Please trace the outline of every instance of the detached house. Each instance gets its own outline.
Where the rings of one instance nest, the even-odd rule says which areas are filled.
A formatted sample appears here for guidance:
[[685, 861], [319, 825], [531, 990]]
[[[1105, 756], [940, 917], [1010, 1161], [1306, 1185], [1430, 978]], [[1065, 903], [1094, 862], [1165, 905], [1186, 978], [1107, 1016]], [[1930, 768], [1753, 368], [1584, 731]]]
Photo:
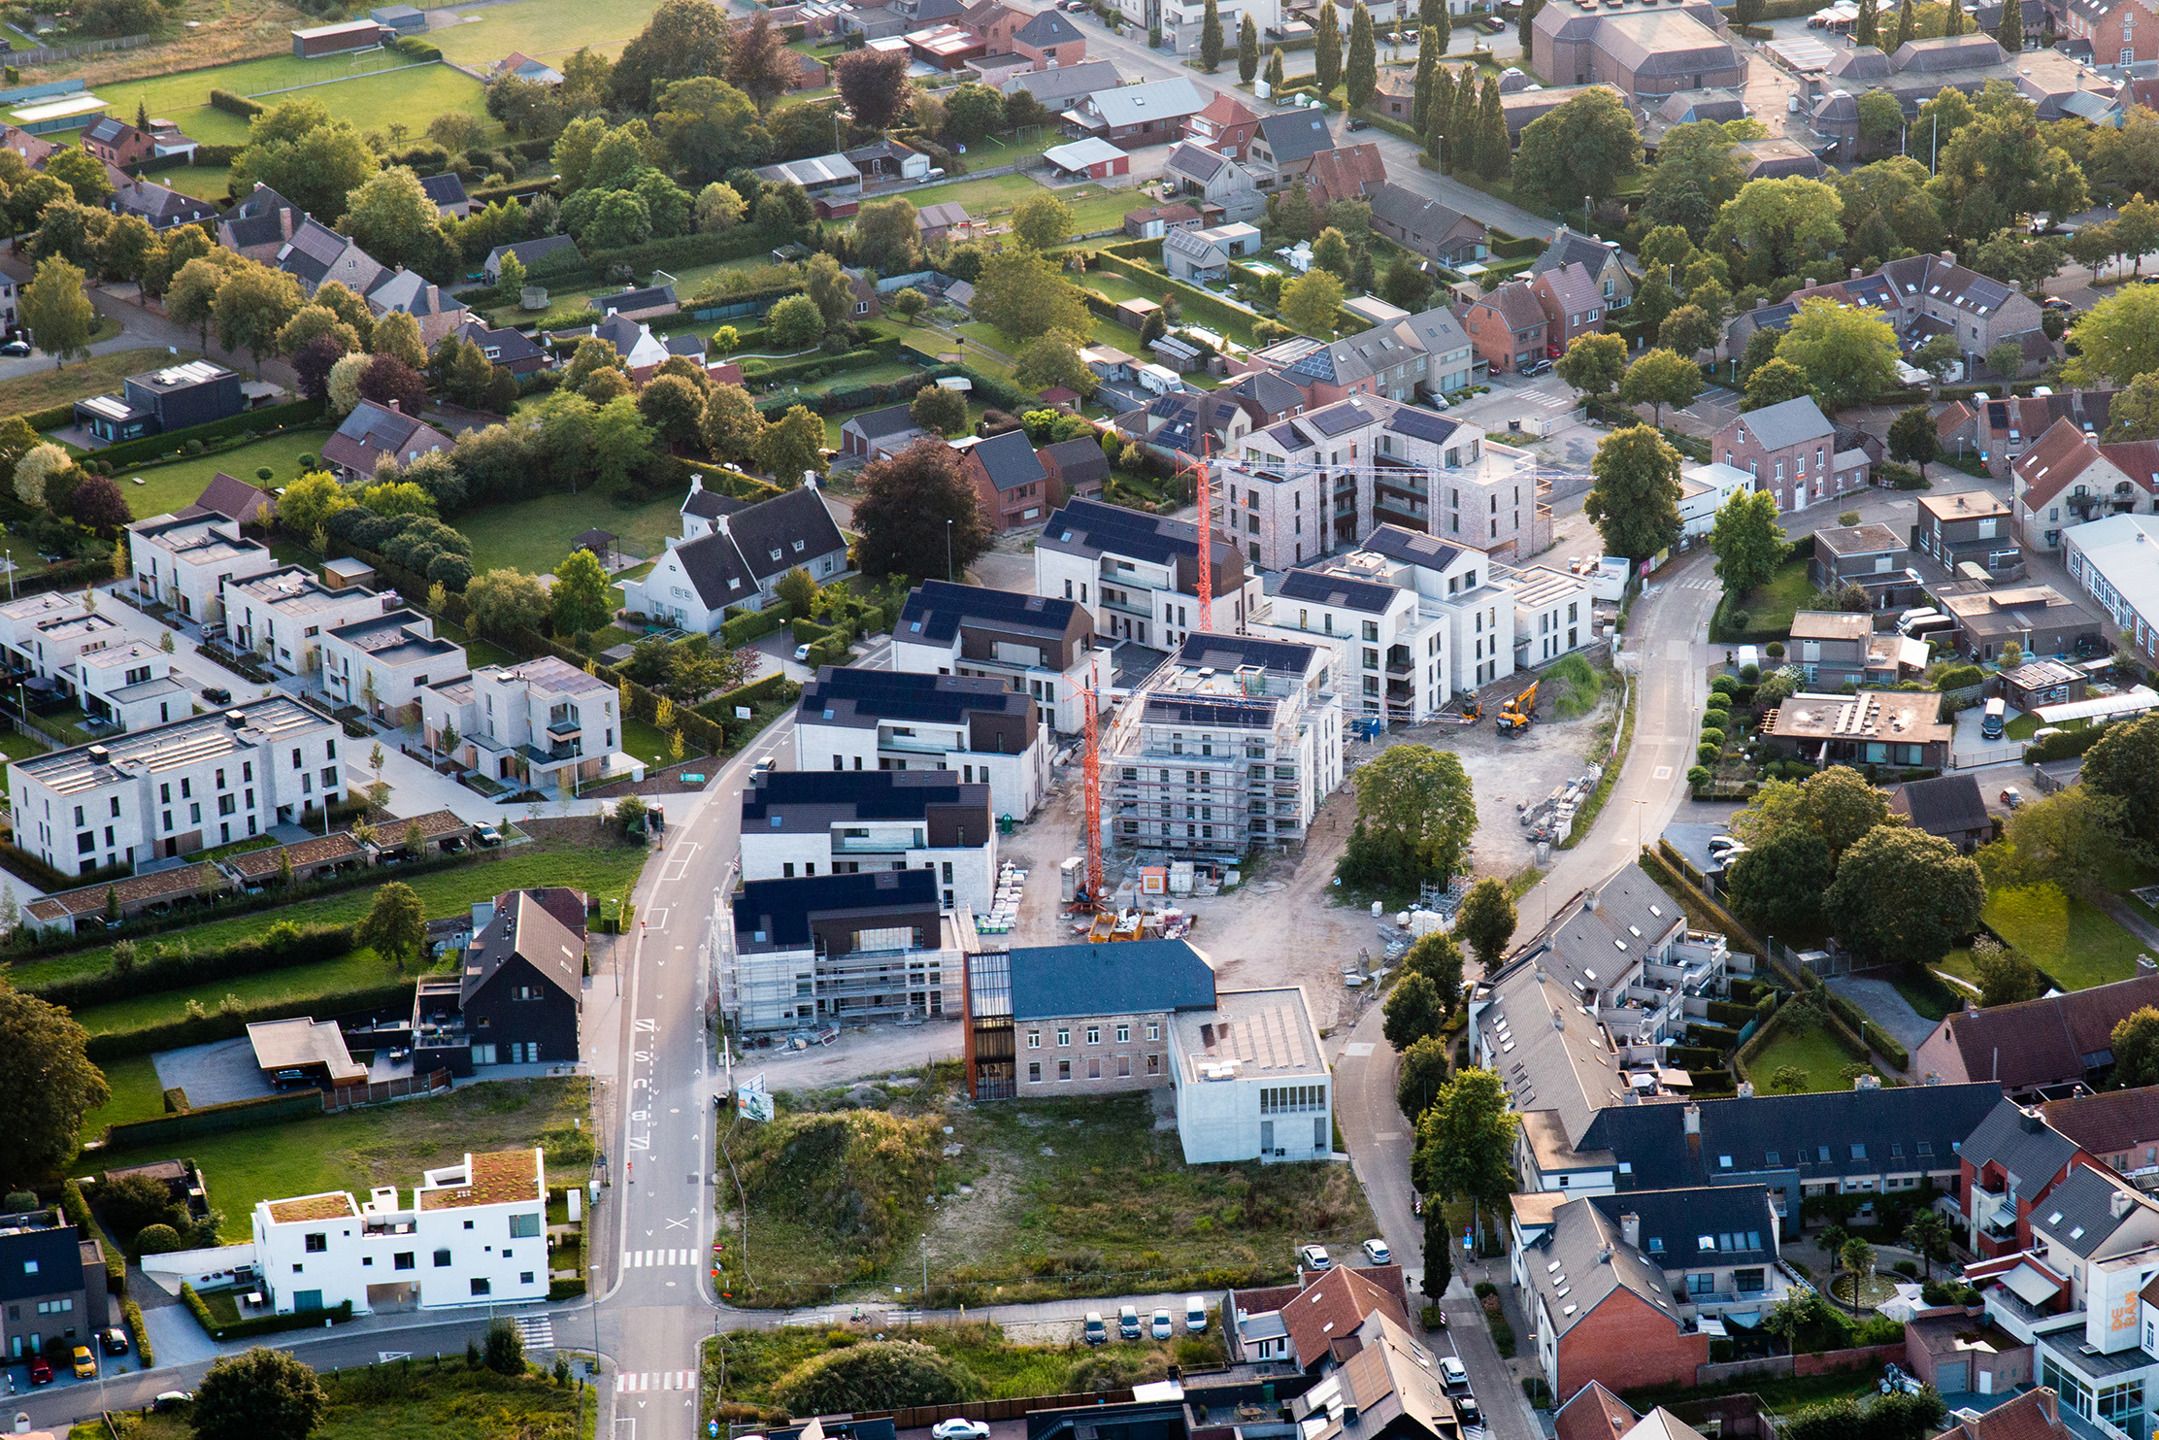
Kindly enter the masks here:
[[2101, 443], [2069, 419], [2061, 417], [2011, 465], [2016, 532], [2026, 548], [2059, 551], [2064, 529], [2111, 515], [2159, 513], [2159, 441]]
[[1229, 92], [1219, 90], [1203, 109], [1186, 119], [1184, 137], [1198, 148], [1234, 159], [1241, 160], [1259, 126], [1260, 115]]
[[1424, 257], [1444, 265], [1456, 265], [1485, 258], [1488, 253], [1488, 232], [1486, 226], [1435, 200], [1420, 195], [1392, 182], [1383, 182], [1370, 192], [1373, 228], [1383, 236]]
[[1549, 344], [1549, 322], [1542, 302], [1529, 282], [1514, 279], [1479, 297], [1461, 313], [1462, 327], [1469, 336], [1477, 358], [1485, 363], [1492, 374], [1509, 374], [1547, 355]]
[[671, 541], [653, 569], [643, 579], [624, 581], [625, 608], [702, 634], [715, 632], [732, 606], [758, 611], [771, 601], [777, 581], [790, 570], [800, 566], [822, 583], [847, 569], [847, 544], [818, 486], [808, 483], [799, 488], [708, 520], [684, 507], [684, 538]]
[[952, 445], [961, 453], [961, 469], [974, 486], [986, 522], [992, 531], [1001, 533], [1042, 521], [1061, 497], [1053, 493], [1054, 483], [1024, 431], [1016, 429], [986, 438], [968, 438]]
[[1098, 90], [1083, 97], [1061, 116], [1070, 130], [1079, 135], [1100, 138], [1124, 151], [1178, 139], [1188, 118], [1206, 108], [1198, 86], [1186, 77], [1175, 78]]
[[1536, 273], [1529, 284], [1546, 316], [1548, 345], [1565, 349], [1577, 336], [1601, 330], [1606, 309], [1605, 300], [1596, 278], [1577, 261]]
[[422, 978], [416, 994], [413, 1030], [415, 1072], [446, 1068], [458, 1075], [471, 1075], [476, 1067], [497, 1064], [575, 1063], [581, 1055], [579, 1029], [585, 960], [587, 899], [580, 891], [563, 888], [509, 891], [475, 907], [472, 934], [456, 976]]
[[1837, 450], [1834, 429], [1811, 395], [1800, 397], [1739, 415], [1710, 438], [1711, 460], [1748, 472], [1758, 490], [1772, 494], [1780, 511], [1799, 510], [1867, 486], [1872, 463], [1862, 449]]
[[1224, 220], [1235, 222], [1255, 221], [1264, 213], [1265, 197], [1252, 174], [1237, 158], [1190, 141], [1174, 146], [1163, 164], [1163, 179], [1170, 194], [1197, 201], [1203, 208], [1214, 207]]
[[82, 149], [115, 169], [127, 171], [153, 160], [171, 159], [192, 162], [198, 143], [184, 135], [173, 121], [152, 119], [146, 131], [108, 116], [95, 121], [82, 132]]
[[1607, 242], [1595, 235], [1584, 235], [1561, 224], [1546, 249], [1533, 262], [1529, 274], [1534, 277], [1579, 264], [1587, 271], [1603, 298], [1606, 312], [1626, 307], [1632, 300], [1634, 282], [1621, 263], [1618, 242]]
[[322, 444], [321, 459], [335, 472], [347, 480], [370, 480], [383, 460], [405, 465], [423, 454], [450, 448], [451, 439], [416, 417], [405, 415], [394, 402], [386, 406], [362, 399], [339, 425], [335, 433]]

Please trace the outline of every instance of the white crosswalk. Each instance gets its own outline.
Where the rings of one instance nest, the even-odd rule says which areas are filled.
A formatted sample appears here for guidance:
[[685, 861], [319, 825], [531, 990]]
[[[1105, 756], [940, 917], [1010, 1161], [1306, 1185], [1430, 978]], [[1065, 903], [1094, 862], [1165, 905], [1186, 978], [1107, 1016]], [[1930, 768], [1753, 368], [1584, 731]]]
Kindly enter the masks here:
[[662, 1372], [617, 1372], [615, 1379], [616, 1393], [633, 1393], [675, 1391], [692, 1391], [697, 1389], [697, 1373], [694, 1369]]
[[545, 1315], [515, 1317], [515, 1323], [523, 1338], [527, 1352], [550, 1352], [556, 1347], [551, 1318]]
[[628, 1250], [623, 1253], [623, 1268], [654, 1268], [674, 1266], [694, 1265], [699, 1262], [700, 1253], [695, 1247]]
[[1719, 591], [1723, 588], [1721, 580], [1713, 577], [1695, 578], [1677, 582], [1678, 588], [1694, 591], [1710, 592]]

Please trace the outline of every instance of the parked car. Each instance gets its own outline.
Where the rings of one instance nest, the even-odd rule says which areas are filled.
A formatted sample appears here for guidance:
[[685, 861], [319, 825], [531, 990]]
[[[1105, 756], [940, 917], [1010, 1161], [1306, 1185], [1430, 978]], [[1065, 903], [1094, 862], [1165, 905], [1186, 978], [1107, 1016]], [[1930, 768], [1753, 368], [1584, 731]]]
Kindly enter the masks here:
[[1185, 1323], [1187, 1331], [1194, 1334], [1203, 1333], [1207, 1327], [1208, 1319], [1207, 1305], [1203, 1298], [1198, 1296], [1189, 1296], [1185, 1303]]
[[77, 1345], [72, 1348], [71, 1357], [71, 1366], [75, 1377], [85, 1379], [94, 1379], [97, 1375], [97, 1363], [94, 1355], [88, 1346]]
[[810, 659], [811, 646], [806, 642], [795, 647], [794, 658], [798, 663], [806, 662]]
[[990, 1426], [981, 1422], [960, 1417], [953, 1417], [938, 1423], [932, 1429], [933, 1440], [986, 1440], [990, 1433]]
[[28, 342], [18, 338], [0, 345], [0, 354], [12, 358], [28, 357], [32, 352], [32, 347]]
[[502, 839], [500, 832], [493, 824], [481, 824], [475, 827], [474, 839], [480, 846], [491, 847], [499, 845]]
[[1359, 117], [1352, 117], [1346, 124], [1345, 129], [1352, 132], [1362, 131], [1369, 128], [1369, 122]]
[[191, 1404], [194, 1398], [191, 1392], [173, 1390], [159, 1393], [154, 1397], [151, 1408], [158, 1412], [167, 1412]]
[[1391, 1263], [1391, 1251], [1384, 1241], [1378, 1238], [1371, 1238], [1362, 1243], [1362, 1250], [1368, 1262], [1373, 1265], [1386, 1265]]
[[1333, 1263], [1328, 1251], [1322, 1246], [1315, 1244], [1308, 1244], [1299, 1248], [1298, 1257], [1301, 1266], [1305, 1269], [1313, 1271], [1323, 1271], [1331, 1268]]
[[51, 1383], [54, 1378], [54, 1372], [50, 1363], [42, 1356], [35, 1356], [30, 1359], [28, 1370], [31, 1386], [40, 1386]]
[[2018, 808], [2024, 803], [2024, 799], [2019, 788], [2013, 785], [2003, 789], [2000, 793], [2000, 801], [2007, 809], [2014, 810]]
[[1119, 1334], [1121, 1339], [1134, 1340], [1141, 1338], [1142, 1331], [1140, 1318], [1136, 1306], [1125, 1305], [1119, 1308]]
[[1481, 1408], [1472, 1395], [1465, 1394], [1455, 1398], [1456, 1411], [1465, 1428], [1477, 1428], [1482, 1426]]
[[1549, 358], [1538, 357], [1520, 368], [1519, 374], [1526, 378], [1536, 378], [1550, 372], [1553, 368], [1553, 363]]
[[1108, 1336], [1103, 1316], [1098, 1312], [1087, 1312], [1083, 1322], [1083, 1340], [1089, 1345], [1101, 1345], [1106, 1343]]
[[1466, 1395], [1470, 1389], [1470, 1381], [1466, 1369], [1456, 1356], [1440, 1357], [1439, 1365], [1444, 1388], [1451, 1395]]
[[232, 704], [232, 693], [228, 688], [219, 686], [207, 686], [202, 691], [203, 699], [212, 704], [223, 706]]
[[101, 1331], [99, 1336], [102, 1347], [107, 1354], [122, 1355], [129, 1353], [129, 1342], [127, 1334], [115, 1326]]
[[1151, 1338], [1157, 1341], [1167, 1341], [1173, 1337], [1175, 1328], [1171, 1313], [1167, 1308], [1158, 1308], [1152, 1314], [1149, 1325], [1149, 1333]]

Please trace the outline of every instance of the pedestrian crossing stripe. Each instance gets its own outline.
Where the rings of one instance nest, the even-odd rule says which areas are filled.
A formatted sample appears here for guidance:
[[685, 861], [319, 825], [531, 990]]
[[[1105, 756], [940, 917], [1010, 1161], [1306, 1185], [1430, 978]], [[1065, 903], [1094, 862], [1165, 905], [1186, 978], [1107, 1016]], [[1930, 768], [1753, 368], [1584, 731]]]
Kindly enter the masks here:
[[615, 1393], [633, 1393], [675, 1391], [691, 1391], [698, 1388], [696, 1370], [677, 1370], [664, 1372], [617, 1372], [615, 1379]]
[[551, 1318], [545, 1316], [517, 1318], [515, 1322], [524, 1340], [528, 1350], [552, 1350], [555, 1344]]
[[624, 1251], [623, 1268], [650, 1268], [693, 1265], [701, 1262], [701, 1252], [694, 1248], [661, 1248]]

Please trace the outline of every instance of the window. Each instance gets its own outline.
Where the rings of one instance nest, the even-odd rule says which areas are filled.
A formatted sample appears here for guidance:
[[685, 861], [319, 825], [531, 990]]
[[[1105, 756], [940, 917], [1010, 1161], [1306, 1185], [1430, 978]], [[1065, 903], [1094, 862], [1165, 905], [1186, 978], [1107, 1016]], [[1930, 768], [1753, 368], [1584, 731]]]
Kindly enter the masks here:
[[409, 1271], [414, 1269], [416, 1265], [416, 1259], [415, 1252], [397, 1252], [393, 1258], [393, 1269], [400, 1271]]
[[1060, 1082], [1069, 1082], [1072, 1077], [1072, 1065], [1070, 1060], [1059, 1060], [1058, 1065], [1058, 1078]]
[[1099, 1024], [1085, 1026], [1085, 1043], [1091, 1046], [1100, 1045], [1102, 1032]]
[[1040, 1083], [1042, 1079], [1042, 1067], [1040, 1062], [1030, 1062], [1028, 1066], [1028, 1083]]
[[447, 1248], [438, 1248], [433, 1253], [433, 1263], [436, 1268], [448, 1268], [452, 1263], [452, 1252]]
[[1689, 1272], [1686, 1277], [1687, 1292], [1690, 1297], [1702, 1296], [1714, 1293], [1715, 1287], [1715, 1278], [1713, 1272]]
[[509, 1234], [512, 1239], [537, 1238], [540, 1233], [540, 1216], [536, 1213], [514, 1214], [509, 1219]]
[[326, 1235], [322, 1232], [310, 1232], [304, 1236], [304, 1248], [306, 1253], [326, 1253]]
[[1067, 1026], [1059, 1026], [1056, 1032], [1056, 1043], [1060, 1048], [1069, 1047], [1071, 1043], [1071, 1029]]
[[1115, 1028], [1115, 1036], [1117, 1044], [1126, 1044], [1130, 1042], [1131, 1036], [1131, 1027], [1129, 1023], [1120, 1023]]
[[1155, 1021], [1149, 1021], [1145, 1028], [1146, 1039], [1151, 1042], [1160, 1040], [1160, 1023]]
[[473, 1277], [470, 1282], [470, 1293], [476, 1297], [483, 1297], [491, 1294], [491, 1281], [484, 1277]]
[[1037, 1029], [1032, 1029], [1027, 1032], [1026, 1041], [1027, 1048], [1031, 1050], [1037, 1050], [1041, 1048], [1041, 1032]]

